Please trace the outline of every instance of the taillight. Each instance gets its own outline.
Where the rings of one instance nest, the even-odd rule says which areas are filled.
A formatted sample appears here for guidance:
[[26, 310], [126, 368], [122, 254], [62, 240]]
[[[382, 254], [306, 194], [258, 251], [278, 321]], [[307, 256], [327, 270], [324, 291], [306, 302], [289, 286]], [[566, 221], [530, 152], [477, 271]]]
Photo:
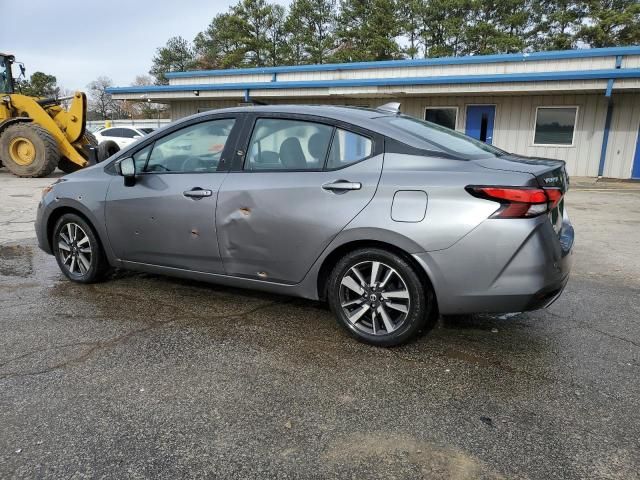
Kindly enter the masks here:
[[516, 187], [482, 186], [469, 186], [465, 188], [470, 194], [476, 197], [499, 202], [501, 206], [496, 212], [491, 215], [491, 218], [525, 218], [534, 217], [548, 212], [557, 206], [563, 195], [562, 190], [557, 188], [538, 188]]

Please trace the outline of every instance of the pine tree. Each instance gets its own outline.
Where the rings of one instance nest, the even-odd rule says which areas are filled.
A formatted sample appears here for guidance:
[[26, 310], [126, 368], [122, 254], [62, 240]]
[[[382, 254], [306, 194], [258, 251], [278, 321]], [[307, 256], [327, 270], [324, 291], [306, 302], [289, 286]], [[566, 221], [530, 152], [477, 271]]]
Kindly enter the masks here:
[[422, 10], [421, 21], [422, 26], [421, 35], [425, 57], [458, 56], [464, 49], [465, 31], [471, 6], [471, 0], [429, 0]]
[[564, 0], [541, 0], [532, 2], [532, 13], [535, 26], [533, 30], [534, 37], [530, 45], [537, 50], [559, 50], [575, 48], [577, 44], [577, 39], [576, 35], [586, 17], [586, 6], [584, 1]]
[[195, 54], [194, 49], [190, 42], [180, 36], [170, 38], [167, 42], [165, 46], [157, 49], [152, 61], [152, 67], [149, 72], [155, 79], [155, 84], [168, 84], [165, 73], [173, 71], [185, 71], [194, 66], [195, 62]]
[[326, 62], [335, 46], [335, 40], [334, 33], [337, 13], [336, 12], [336, 0], [294, 0], [291, 5], [287, 21], [287, 30], [290, 35], [291, 56], [295, 59], [295, 63], [302, 63], [321, 64]]
[[336, 32], [338, 47], [334, 57], [339, 61], [359, 61], [386, 60], [400, 57], [400, 47], [396, 39], [401, 34], [400, 23], [397, 13], [397, 5], [395, 0], [343, 0], [340, 5], [340, 10]]
[[640, 43], [640, 3], [636, 0], [588, 0], [586, 8], [586, 14], [589, 20], [586, 25], [583, 25], [578, 33], [578, 37], [584, 42], [592, 47], [604, 47], [628, 45], [636, 45]]

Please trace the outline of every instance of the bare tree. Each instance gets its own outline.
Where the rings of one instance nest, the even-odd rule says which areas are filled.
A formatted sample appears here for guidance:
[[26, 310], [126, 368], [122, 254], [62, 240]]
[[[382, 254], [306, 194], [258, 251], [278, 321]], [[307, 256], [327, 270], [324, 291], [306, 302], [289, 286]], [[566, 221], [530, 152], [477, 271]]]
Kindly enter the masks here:
[[101, 76], [87, 85], [89, 100], [89, 108], [98, 115], [102, 119], [106, 119], [113, 118], [118, 109], [111, 95], [106, 90], [113, 85], [113, 81], [109, 77]]

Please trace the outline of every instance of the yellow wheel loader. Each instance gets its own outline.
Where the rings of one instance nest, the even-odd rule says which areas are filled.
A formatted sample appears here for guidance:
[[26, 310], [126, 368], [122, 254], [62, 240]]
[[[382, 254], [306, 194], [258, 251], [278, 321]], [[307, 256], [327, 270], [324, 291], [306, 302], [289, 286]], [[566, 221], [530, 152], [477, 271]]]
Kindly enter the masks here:
[[[15, 93], [11, 66], [15, 60], [13, 55], [0, 53], [0, 165], [5, 167], [14, 174], [21, 177], [46, 177], [57, 167], [67, 174], [88, 165], [102, 160], [114, 152], [114, 143], [98, 147], [95, 137], [86, 130], [86, 94], [76, 91], [72, 97], [56, 99], [37, 98]], [[63, 108], [60, 103], [65, 100], [70, 100], [70, 105], [68, 109]], [[24, 67], [20, 63], [20, 67], [24, 75]]]

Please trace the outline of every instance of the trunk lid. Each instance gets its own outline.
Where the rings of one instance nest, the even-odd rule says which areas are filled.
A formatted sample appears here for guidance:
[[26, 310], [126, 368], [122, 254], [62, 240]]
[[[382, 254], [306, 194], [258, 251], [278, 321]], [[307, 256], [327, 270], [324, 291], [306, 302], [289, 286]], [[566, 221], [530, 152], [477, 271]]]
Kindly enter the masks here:
[[560, 188], [564, 193], [568, 190], [569, 184], [569, 179], [565, 167], [565, 162], [561, 160], [528, 157], [512, 155], [511, 154], [500, 156], [476, 160], [473, 161], [484, 168], [495, 170], [528, 173], [534, 176], [537, 182], [540, 187], [549, 187]]

